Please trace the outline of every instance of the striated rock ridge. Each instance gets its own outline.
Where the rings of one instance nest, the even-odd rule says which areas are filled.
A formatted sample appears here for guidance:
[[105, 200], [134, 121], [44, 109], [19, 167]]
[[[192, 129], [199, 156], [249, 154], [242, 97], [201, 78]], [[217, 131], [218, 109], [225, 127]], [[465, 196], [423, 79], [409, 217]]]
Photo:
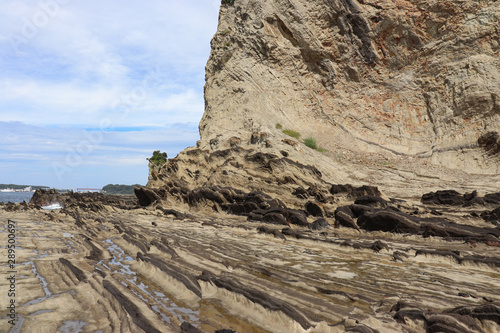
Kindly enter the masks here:
[[500, 126], [500, 51], [498, 23], [500, 19], [500, 4], [496, 1], [459, 1], [411, 0], [407, 1], [305, 0], [238, 0], [232, 5], [222, 5], [217, 32], [212, 41], [212, 52], [206, 67], [205, 113], [200, 124], [201, 144], [203, 148], [209, 147], [212, 140], [226, 141], [233, 136], [245, 138], [256, 132], [264, 132], [281, 139], [282, 133], [274, 128], [277, 123], [306, 135], [315, 135], [327, 149], [331, 142], [356, 151], [388, 152], [404, 156], [417, 156], [445, 166], [484, 173], [498, 173], [498, 148], [498, 133]]

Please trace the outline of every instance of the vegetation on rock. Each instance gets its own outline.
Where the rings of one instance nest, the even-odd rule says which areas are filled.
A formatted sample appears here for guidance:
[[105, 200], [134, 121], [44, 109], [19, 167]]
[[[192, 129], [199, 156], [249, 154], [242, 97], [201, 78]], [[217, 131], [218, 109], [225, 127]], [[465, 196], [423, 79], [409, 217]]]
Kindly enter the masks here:
[[157, 151], [154, 151], [152, 157], [147, 159], [150, 163], [152, 163], [157, 166], [159, 166], [165, 163], [166, 163], [168, 156], [167, 158], [167, 153], [164, 152], [162, 153], [161, 154], [159, 150], [155, 150]]
[[304, 144], [308, 147], [317, 150], [318, 148], [318, 146], [315, 138], [311, 137], [307, 137], [309, 138], [304, 139]]
[[141, 186], [138, 184], [131, 185], [113, 184], [108, 184], [101, 189], [104, 191], [108, 194], [116, 194], [129, 195], [133, 195], [134, 193], [134, 187], [137, 186]]
[[316, 150], [320, 152], [326, 152], [327, 150], [328, 149], [321, 148], [319, 147], [315, 138], [311, 136], [310, 136], [305, 139], [304, 139], [303, 143], [308, 147]]
[[286, 130], [283, 130], [283, 133], [290, 136], [298, 139], [301, 136], [299, 132], [292, 130], [288, 129], [284, 129]]

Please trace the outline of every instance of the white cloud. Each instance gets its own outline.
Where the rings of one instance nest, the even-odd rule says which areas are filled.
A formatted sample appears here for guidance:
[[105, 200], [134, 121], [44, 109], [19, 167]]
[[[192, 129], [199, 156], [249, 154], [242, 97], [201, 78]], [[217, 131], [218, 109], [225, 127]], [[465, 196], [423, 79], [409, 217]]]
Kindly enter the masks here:
[[[200, 1], [150, 1], [146, 2], [126, 1], [87, 1], [83, 2], [71, 1], [60, 1], [59, 9], [49, 16], [39, 3], [22, 2], [9, 0], [0, 9], [0, 26], [3, 36], [0, 42], [0, 65], [8, 69], [0, 75], [0, 111], [5, 121], [21, 121], [32, 124], [71, 124], [94, 125], [114, 111], [115, 100], [126, 97], [142, 86], [152, 68], [160, 68], [161, 81], [147, 88], [147, 96], [134, 105], [134, 112], [130, 112], [128, 119], [119, 119], [117, 126], [131, 125], [143, 119], [160, 123], [198, 121], [203, 113], [203, 88], [204, 68], [209, 52], [210, 39], [215, 31], [217, 16], [215, 3]], [[23, 37], [27, 43], [20, 43], [21, 54], [13, 51], [8, 41], [17, 36]], [[26, 32], [30, 24], [37, 28], [29, 37]], [[36, 17], [41, 17], [44, 12], [48, 19], [45, 24]], [[40, 3], [57, 3], [56, 0], [46, 0]]]
[[[216, 29], [220, 0], [194, 0], [106, 1], [42, 0], [38, 2], [14, 0], [3, 0], [0, 9], [0, 129], [3, 139], [0, 148], [0, 183], [42, 184], [57, 187], [100, 186], [110, 183], [145, 183], [147, 176], [147, 158], [155, 150], [166, 151], [171, 158], [187, 146], [193, 145], [198, 138], [197, 124], [202, 115], [204, 106], [203, 96], [204, 68], [210, 52], [210, 40]], [[54, 169], [54, 162], [66, 166], [68, 155], [88, 147], [87, 153], [80, 153], [81, 160], [59, 178]], [[111, 131], [83, 132], [85, 128], [98, 129], [104, 120], [108, 120]], [[89, 141], [89, 135], [102, 135], [102, 140], [90, 147], [81, 144]]]

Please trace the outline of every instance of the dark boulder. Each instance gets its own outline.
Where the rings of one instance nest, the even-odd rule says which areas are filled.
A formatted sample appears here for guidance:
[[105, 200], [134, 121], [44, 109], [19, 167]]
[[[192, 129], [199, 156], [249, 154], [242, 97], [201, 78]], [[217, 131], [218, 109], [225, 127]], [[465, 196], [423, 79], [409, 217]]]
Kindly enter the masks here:
[[306, 226], [306, 228], [309, 224], [308, 220], [307, 222], [307, 217], [305, 212], [300, 210], [291, 209], [287, 208], [289, 209], [284, 210], [284, 215], [288, 223], [300, 226]]
[[355, 187], [349, 184], [343, 185], [333, 185], [330, 189], [330, 193], [334, 195], [337, 194], [346, 194], [353, 198], [357, 198], [363, 196], [369, 195], [372, 196], [380, 196], [381, 194], [376, 186], [370, 186], [364, 185], [360, 187]]
[[360, 216], [370, 212], [376, 211], [376, 209], [372, 207], [363, 205], [358, 205], [354, 204], [349, 206], [348, 206], [350, 211], [353, 213], [356, 218], [360, 217]]
[[[458, 192], [454, 190], [442, 190], [440, 191], [432, 192], [424, 194], [421, 200], [423, 204], [432, 205], [462, 206], [469, 206], [475, 204], [484, 204], [485, 200], [484, 198], [478, 196], [476, 191], [462, 195]], [[491, 196], [491, 200], [494, 200], [494, 196]]]
[[500, 207], [497, 208], [490, 212], [485, 212], [481, 214], [481, 217], [486, 221], [498, 224], [500, 224]]
[[312, 186], [307, 189], [307, 191], [308, 195], [315, 198], [316, 201], [319, 202], [324, 203], [326, 200], [325, 194], [329, 194], [327, 190], [322, 190], [320, 187], [316, 186]]
[[260, 209], [258, 205], [256, 203], [252, 202], [244, 202], [242, 203], [235, 203], [227, 206], [227, 211], [229, 214], [240, 215], [245, 215], [245, 216], [254, 211]]
[[160, 196], [157, 192], [158, 192], [158, 190], [142, 186], [134, 188], [134, 192], [138, 200], [140, 206], [146, 207], [154, 203], [155, 202], [159, 202], [162, 200]]
[[357, 198], [354, 203], [358, 205], [363, 205], [373, 207], [381, 208], [385, 208], [387, 205], [387, 201], [378, 196], [366, 195], [367, 196], [362, 196]]
[[403, 233], [418, 234], [420, 227], [417, 220], [408, 215], [390, 210], [380, 210], [378, 211], [366, 213], [358, 218], [357, 225], [364, 230], [373, 231], [382, 231], [398, 233]]
[[485, 195], [484, 197], [484, 201], [491, 204], [500, 204], [500, 192], [495, 192], [497, 193], [490, 193]]
[[291, 194], [300, 199], [307, 199], [309, 195], [307, 191], [302, 187], [297, 187]]
[[310, 229], [313, 230], [321, 230], [329, 227], [329, 225], [328, 221], [324, 218], [322, 218], [318, 219], [310, 224]]
[[349, 206], [346, 206], [342, 207], [338, 207], [335, 212], [334, 214], [335, 216], [336, 226], [342, 226], [355, 229], [359, 229], [359, 228], [356, 223], [355, 218], [356, 218]]
[[273, 224], [277, 224], [288, 225], [288, 224], [284, 217], [281, 213], [273, 212], [269, 212], [271, 213], [266, 213], [261, 219], [261, 221], [268, 222]]
[[379, 240], [377, 240], [372, 244], [371, 249], [376, 252], [378, 252], [382, 250], [383, 249], [389, 250], [389, 249], [388, 245]]
[[458, 314], [464, 316], [469, 316], [473, 318], [477, 319], [481, 321], [488, 320], [500, 325], [500, 305], [495, 303], [491, 304], [485, 304], [477, 306], [468, 306], [470, 307], [461, 306], [444, 312]]
[[305, 204], [305, 210], [309, 216], [310, 215], [316, 217], [323, 217], [324, 215], [324, 213], [322, 208], [319, 204], [310, 201]]
[[36, 205], [39, 206], [47, 206], [52, 204], [53, 203], [58, 202], [57, 196], [57, 192], [53, 189], [49, 190], [37, 189], [34, 193], [30, 200], [30, 204]]
[[448, 205], [459, 206], [463, 205], [466, 201], [464, 197], [458, 192], [454, 190], [442, 190], [440, 191], [432, 192], [424, 194], [421, 199], [422, 203], [426, 204], [443, 205]]
[[281, 208], [261, 209], [258, 208], [252, 211], [247, 214], [249, 221], [258, 221], [267, 222], [273, 224], [284, 225], [288, 225], [288, 223]]

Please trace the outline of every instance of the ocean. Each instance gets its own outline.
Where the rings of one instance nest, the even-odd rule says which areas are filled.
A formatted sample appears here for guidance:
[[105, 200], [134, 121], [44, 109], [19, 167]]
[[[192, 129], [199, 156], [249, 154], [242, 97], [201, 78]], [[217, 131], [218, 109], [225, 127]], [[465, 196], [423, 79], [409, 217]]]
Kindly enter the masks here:
[[19, 203], [24, 201], [29, 202], [34, 193], [35, 192], [0, 192], [0, 202], [6, 203], [8, 202]]

